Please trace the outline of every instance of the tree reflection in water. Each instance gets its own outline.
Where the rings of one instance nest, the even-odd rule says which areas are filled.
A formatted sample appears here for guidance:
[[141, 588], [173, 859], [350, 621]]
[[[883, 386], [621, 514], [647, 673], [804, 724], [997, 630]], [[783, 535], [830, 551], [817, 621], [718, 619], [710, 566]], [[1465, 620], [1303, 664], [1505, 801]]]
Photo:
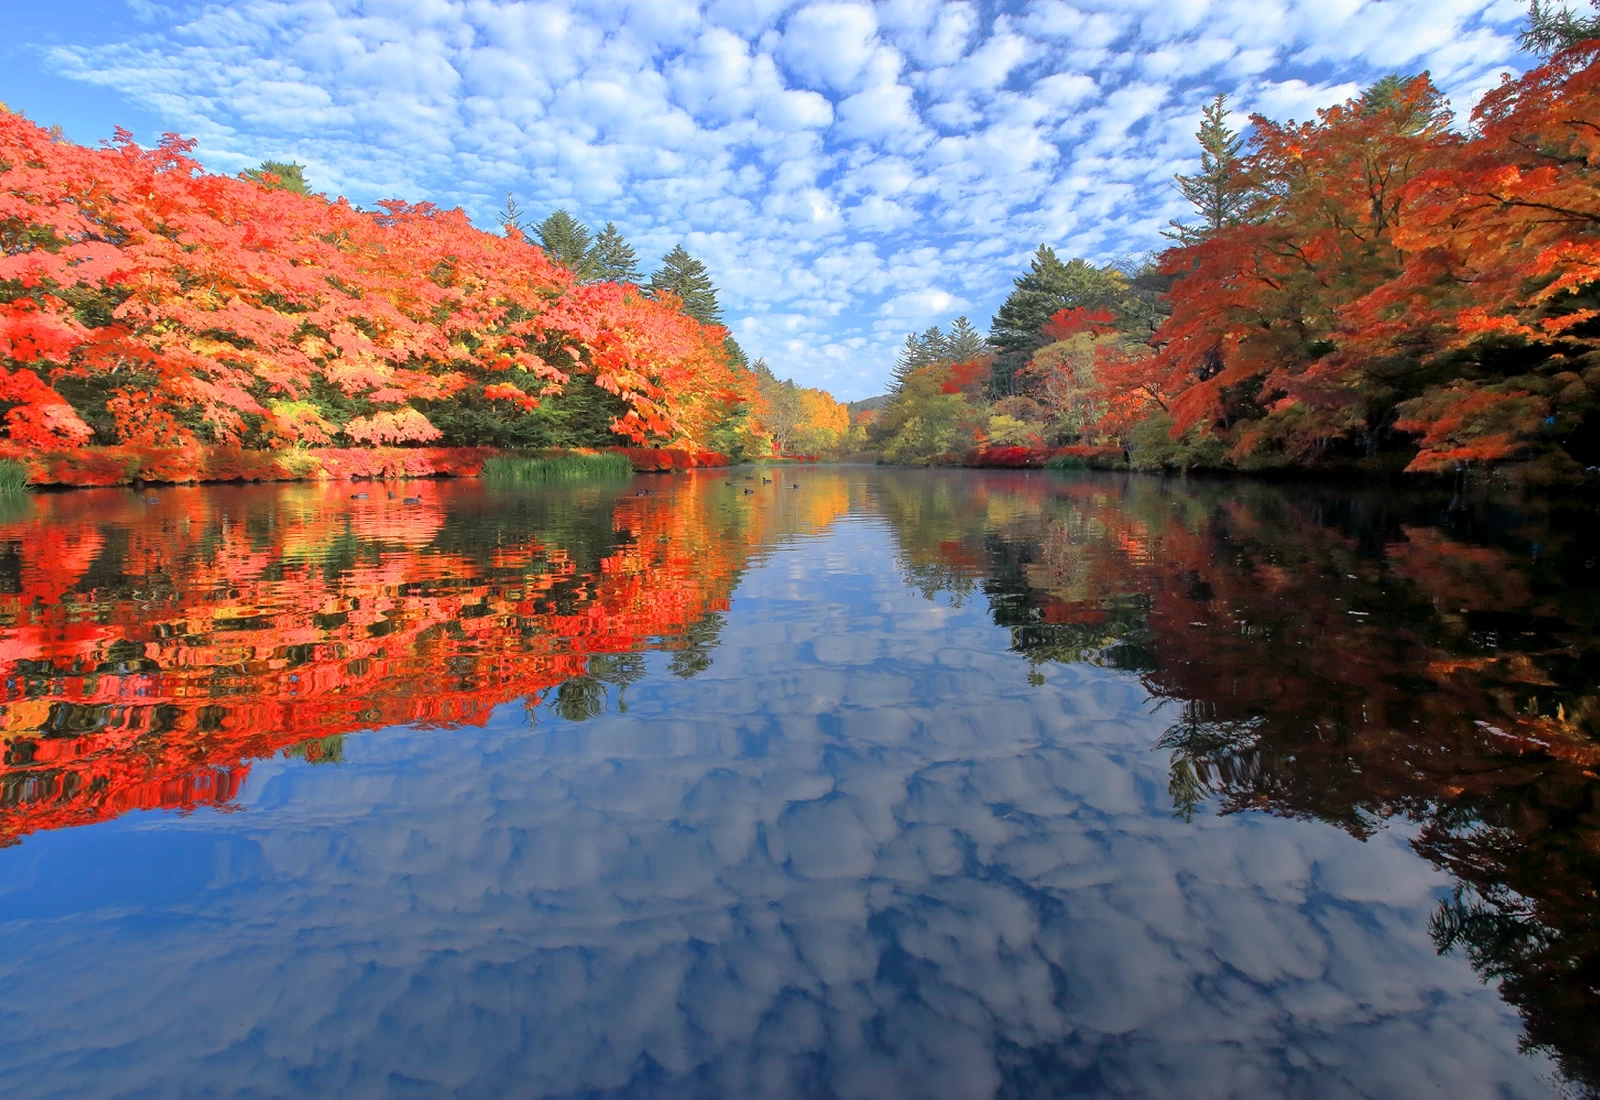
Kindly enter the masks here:
[[[255, 761], [280, 754], [322, 766], [344, 761], [350, 733], [389, 726], [463, 727], [483, 724], [495, 706], [522, 701], [535, 722], [584, 722], [625, 711], [657, 670], [688, 679], [714, 666], [739, 578], [794, 535], [822, 530], [849, 513], [888, 527], [904, 583], [928, 599], [985, 609], [1044, 689], [1052, 666], [1094, 665], [1138, 684], [1167, 727], [1150, 747], [1165, 760], [1172, 811], [1184, 823], [1252, 811], [1329, 825], [1364, 841], [1392, 822], [1406, 822], [1413, 849], [1455, 880], [1428, 927], [1439, 952], [1460, 952], [1526, 1019], [1525, 1045], [1551, 1054], [1575, 1087], [1600, 1090], [1593, 1035], [1600, 1031], [1600, 585], [1596, 584], [1594, 510], [1432, 496], [1079, 475], [809, 471], [803, 492], [748, 497], [718, 476], [690, 476], [651, 496], [595, 490], [498, 497], [476, 485], [426, 484], [420, 507], [323, 486], [163, 490], [153, 505], [130, 493], [92, 491], [37, 497], [22, 514], [0, 515], [0, 661], [5, 665], [0, 776], [0, 844], [145, 808], [230, 807]], [[898, 944], [905, 913], [888, 908], [873, 927]], [[1002, 1051], [1022, 1080], [1038, 1051]], [[879, 965], [886, 982], [911, 963], [890, 952]], [[895, 828], [914, 834], [915, 787]], [[791, 813], [828, 809], [808, 792]], [[740, 730], [752, 754], [769, 733]]]
[[1439, 951], [1461, 950], [1526, 1018], [1525, 1046], [1552, 1052], [1568, 1078], [1600, 1091], [1600, 1086], [1600, 818], [1600, 593], [1594, 508], [1520, 505], [1419, 494], [1382, 495], [1249, 484], [1031, 475], [988, 479], [957, 509], [948, 483], [890, 483], [881, 497], [905, 550], [907, 583], [924, 588], [944, 571], [961, 575], [949, 588], [961, 600], [979, 582], [1016, 651], [1037, 662], [1086, 662], [1129, 671], [1174, 717], [1155, 748], [1170, 754], [1169, 791], [1178, 817], [1252, 810], [1329, 823], [1361, 839], [1396, 817], [1420, 826], [1413, 848], [1460, 883], [1429, 925]]
[[577, 721], [626, 704], [626, 687], [644, 676], [643, 650], [670, 651], [674, 673], [689, 677], [709, 667], [719, 616], [752, 553], [791, 532], [826, 524], [848, 506], [845, 497], [822, 489], [773, 509], [728, 500], [709, 477], [671, 496], [581, 490], [540, 496], [485, 494], [476, 484], [429, 483], [415, 507], [378, 488], [359, 501], [343, 486], [165, 490], [151, 503], [121, 490], [42, 495], [0, 521], [0, 660], [5, 667], [0, 775], [0, 847], [34, 831], [101, 821], [137, 809], [221, 806], [235, 798], [252, 762], [280, 751], [314, 762], [337, 761], [340, 735], [397, 724], [480, 725], [497, 704], [519, 699]]

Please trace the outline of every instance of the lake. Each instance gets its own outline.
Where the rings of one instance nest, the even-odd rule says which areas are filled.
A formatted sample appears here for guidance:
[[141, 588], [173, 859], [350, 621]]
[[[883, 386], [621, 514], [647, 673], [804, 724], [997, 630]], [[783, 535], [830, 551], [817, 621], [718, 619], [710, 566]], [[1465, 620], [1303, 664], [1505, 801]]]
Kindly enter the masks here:
[[1494, 496], [1086, 474], [781, 467], [638, 477], [626, 485], [502, 493], [474, 481], [88, 490], [0, 502], [0, 938], [0, 1074], [6, 1096], [939, 1097], [1582, 1096], [1600, 1090], [1600, 550], [1595, 509]]

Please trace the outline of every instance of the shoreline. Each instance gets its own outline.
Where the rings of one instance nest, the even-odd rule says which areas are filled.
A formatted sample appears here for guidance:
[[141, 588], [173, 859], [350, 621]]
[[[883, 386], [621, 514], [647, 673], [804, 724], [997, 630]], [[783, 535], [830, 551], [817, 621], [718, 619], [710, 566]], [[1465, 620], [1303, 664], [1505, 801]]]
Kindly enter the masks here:
[[[1600, 474], [1591, 469], [1555, 470], [1531, 461], [1470, 465], [1442, 471], [1406, 471], [1401, 455], [1382, 459], [1349, 459], [1317, 465], [1282, 465], [1251, 469], [1217, 466], [1176, 466], [1138, 467], [1123, 459], [1119, 448], [1113, 456], [1109, 447], [1072, 446], [1059, 448], [997, 448], [987, 451], [975, 449], [949, 462], [909, 465], [878, 461], [876, 465], [899, 469], [998, 470], [1068, 473], [1113, 473], [1172, 478], [1269, 483], [1304, 482], [1400, 490], [1483, 485], [1555, 496], [1592, 491], [1600, 482]], [[1070, 464], [1051, 466], [1051, 460], [1066, 457]]]
[[[951, 462], [907, 466], [878, 460], [868, 451], [830, 459], [812, 455], [765, 457], [734, 462], [719, 452], [647, 447], [549, 448], [526, 451], [484, 447], [446, 447], [312, 448], [256, 451], [222, 447], [184, 448], [87, 447], [68, 451], [43, 452], [0, 446], [0, 459], [21, 463], [28, 471], [26, 490], [221, 484], [386, 481], [480, 478], [485, 462], [496, 457], [549, 458], [578, 455], [618, 454], [627, 458], [635, 473], [672, 473], [704, 468], [837, 465], [907, 469], [1130, 474], [1168, 478], [1274, 483], [1301, 482], [1395, 489], [1436, 489], [1447, 485], [1484, 486], [1557, 496], [1593, 489], [1600, 479], [1587, 470], [1571, 477], [1552, 478], [1529, 463], [1509, 463], [1433, 473], [1406, 473], [1396, 462], [1352, 462], [1315, 466], [1285, 466], [1250, 470], [1207, 466], [1145, 469], [1133, 466], [1106, 447], [1010, 448], [970, 451]], [[1050, 461], [1063, 458], [1071, 464], [1051, 467]]]
[[27, 488], [82, 488], [123, 486], [324, 481], [394, 480], [480, 477], [485, 462], [496, 457], [550, 458], [574, 455], [619, 454], [627, 458], [635, 473], [666, 472], [728, 465], [728, 457], [717, 452], [645, 447], [559, 448], [524, 451], [480, 447], [378, 448], [315, 448], [256, 451], [224, 447], [186, 448], [144, 448], [113, 446], [47, 452], [17, 448], [0, 448], [0, 459], [18, 462], [27, 469]]

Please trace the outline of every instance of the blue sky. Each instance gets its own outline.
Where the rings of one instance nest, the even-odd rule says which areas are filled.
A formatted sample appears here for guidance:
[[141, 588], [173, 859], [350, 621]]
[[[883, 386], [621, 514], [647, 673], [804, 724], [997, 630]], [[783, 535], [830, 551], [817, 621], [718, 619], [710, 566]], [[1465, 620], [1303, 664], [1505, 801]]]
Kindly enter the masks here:
[[606, 0], [578, 3], [483, 0], [235, 0], [230, 3], [104, 1], [27, 5], [6, 15], [10, 40], [0, 45], [0, 100], [87, 143], [123, 124], [146, 144], [168, 129], [197, 138], [206, 165], [230, 173], [268, 158], [303, 162], [315, 187], [366, 204], [388, 196], [462, 206], [487, 228], [509, 189], [534, 217], [562, 205], [595, 227], [614, 219], [650, 266], [677, 241], [711, 266], [730, 325], [751, 355], [765, 355], [776, 371], [850, 399], [880, 393], [904, 333], [966, 313], [983, 328], [1038, 242], [1101, 261], [1160, 246], [1159, 227], [1185, 211], [1170, 176], [1191, 166], [1200, 105], [1221, 90], [1241, 112], [1302, 119], [1389, 71], [1430, 71], [1462, 115], [1501, 74], [1526, 64], [1514, 43], [1526, 6], [1518, 0], [1101, 0], [794, 2], [777, 0]]

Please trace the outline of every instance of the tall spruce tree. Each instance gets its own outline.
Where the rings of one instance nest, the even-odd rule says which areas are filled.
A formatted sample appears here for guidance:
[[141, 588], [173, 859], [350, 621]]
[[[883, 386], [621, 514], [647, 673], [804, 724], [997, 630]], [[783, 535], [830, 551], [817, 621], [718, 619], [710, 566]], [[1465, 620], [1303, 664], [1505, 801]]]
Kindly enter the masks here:
[[604, 228], [596, 238], [590, 251], [588, 266], [593, 279], [598, 281], [633, 284], [637, 285], [643, 281], [636, 254], [617, 228], [614, 222], [608, 221]]
[[1427, 95], [1417, 96], [1408, 93], [1416, 77], [1391, 73], [1376, 81], [1361, 93], [1360, 104], [1363, 114], [1371, 115], [1384, 111], [1392, 112], [1392, 121], [1397, 132], [1406, 136], [1434, 136], [1446, 130], [1454, 118], [1446, 97], [1430, 87]]
[[966, 315], [956, 317], [944, 342], [944, 353], [949, 362], [960, 363], [974, 361], [989, 352], [989, 343], [985, 336], [973, 326]]
[[947, 338], [938, 325], [933, 325], [919, 334], [908, 334], [891, 375], [891, 390], [898, 391], [915, 371], [923, 367], [947, 361]]
[[1101, 268], [1080, 257], [1063, 263], [1050, 246], [1041, 244], [1031, 261], [1029, 271], [1014, 280], [1014, 289], [992, 320], [989, 344], [997, 354], [988, 388], [994, 396], [1009, 396], [1016, 392], [1016, 376], [1034, 351], [1047, 341], [1040, 330], [1058, 310], [1073, 308], [1110, 309], [1117, 305], [1125, 288], [1125, 280], [1113, 265]]
[[898, 392], [914, 372], [923, 365], [921, 344], [916, 334], [908, 333], [897, 358], [895, 365], [891, 372], [890, 392]]
[[668, 290], [682, 300], [686, 313], [705, 324], [722, 324], [722, 316], [716, 289], [704, 264], [693, 257], [679, 243], [664, 257], [660, 268], [652, 274], [648, 288], [652, 297]]
[[1115, 265], [1126, 281], [1127, 288], [1114, 311], [1119, 330], [1142, 340], [1152, 337], [1171, 311], [1166, 298], [1175, 280], [1174, 276], [1164, 273], [1154, 252], [1121, 257]]
[[589, 281], [592, 276], [589, 268], [590, 230], [564, 209], [558, 209], [534, 227], [534, 235], [550, 259], [568, 269], [581, 281]]
[[1195, 175], [1175, 174], [1174, 179], [1181, 193], [1196, 209], [1199, 215], [1198, 223], [1188, 224], [1173, 220], [1162, 234], [1182, 245], [1196, 244], [1226, 227], [1244, 222], [1253, 195], [1242, 169], [1243, 138], [1227, 125], [1228, 111], [1225, 94], [1219, 94], [1203, 109], [1202, 122], [1196, 136], [1201, 148], [1201, 168]]

